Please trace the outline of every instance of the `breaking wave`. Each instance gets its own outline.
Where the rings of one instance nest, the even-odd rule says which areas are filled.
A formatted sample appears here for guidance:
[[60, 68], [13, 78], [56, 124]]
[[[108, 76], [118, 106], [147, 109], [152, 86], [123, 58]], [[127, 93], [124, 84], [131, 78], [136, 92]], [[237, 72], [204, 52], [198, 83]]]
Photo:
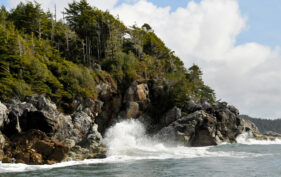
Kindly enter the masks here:
[[[105, 135], [104, 142], [107, 147], [108, 147], [107, 158], [103, 159], [89, 159], [82, 161], [74, 161], [64, 162], [52, 165], [36, 165], [14, 164], [4, 164], [0, 163], [0, 173], [19, 172], [50, 169], [54, 168], [58, 168], [70, 166], [87, 164], [110, 163], [117, 163], [124, 162], [147, 159], [157, 159], [161, 160], [166, 159], [194, 158], [211, 157], [223, 157], [242, 158], [252, 156], [252, 157], [258, 155], [251, 153], [247, 152], [223, 151], [220, 150], [214, 151], [214, 147], [188, 147], [177, 145], [167, 144], [159, 141], [150, 137], [145, 134], [145, 129], [142, 123], [136, 120], [130, 119], [118, 123], [108, 129]], [[243, 138], [239, 137], [239, 141], [241, 144]]]
[[236, 138], [237, 143], [241, 144], [256, 145], [264, 145], [277, 144], [281, 144], [281, 139], [277, 138], [273, 139], [274, 140], [269, 139], [263, 140], [258, 140], [254, 138], [252, 133], [251, 132], [248, 132], [244, 133], [240, 135]]

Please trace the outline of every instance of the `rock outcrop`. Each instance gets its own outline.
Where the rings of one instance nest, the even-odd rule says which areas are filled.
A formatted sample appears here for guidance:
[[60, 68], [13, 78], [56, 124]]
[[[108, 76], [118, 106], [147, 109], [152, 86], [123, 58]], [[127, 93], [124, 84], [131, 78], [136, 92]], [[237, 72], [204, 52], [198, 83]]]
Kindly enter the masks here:
[[15, 100], [6, 106], [0, 105], [0, 112], [2, 128], [0, 129], [4, 135], [0, 134], [0, 158], [5, 162], [11, 162], [31, 164], [50, 164], [60, 162], [69, 158], [73, 160], [81, 160], [87, 158], [104, 157], [105, 152], [105, 148], [102, 144], [102, 135], [97, 131], [98, 127], [95, 121], [96, 113], [101, 111], [99, 102], [89, 100], [81, 105], [77, 107], [77, 112], [71, 115], [65, 115], [57, 110], [56, 105], [43, 96], [31, 96], [26, 98], [25, 102], [15, 101]]
[[120, 112], [122, 113], [118, 115], [121, 117], [130, 118], [135, 118], [141, 115], [143, 111], [147, 108], [150, 102], [149, 95], [149, 89], [147, 84], [143, 83], [137, 83], [135, 80], [127, 90], [124, 96], [123, 103], [126, 107], [125, 112]]
[[247, 121], [243, 120], [238, 117], [239, 112], [235, 107], [231, 106], [227, 106], [227, 103], [223, 102], [218, 102], [211, 104], [206, 101], [202, 101], [201, 103], [196, 103], [190, 99], [184, 107], [183, 110], [186, 115], [181, 116], [180, 109], [176, 108], [171, 109], [162, 119], [166, 124], [156, 135], [156, 137], [164, 140], [182, 144], [189, 146], [204, 146], [217, 145], [223, 142], [227, 142], [232, 143], [236, 142], [236, 137], [243, 132], [247, 131], [251, 131], [254, 133], [258, 133], [258, 131], [254, 125]]
[[144, 83], [133, 82], [126, 91], [122, 94], [114, 92], [110, 85], [99, 85], [97, 87], [101, 100], [84, 99], [77, 99], [71, 104], [76, 111], [69, 115], [65, 115], [58, 110], [56, 105], [44, 96], [30, 96], [25, 99], [25, 102], [14, 100], [5, 105], [0, 102], [0, 160], [4, 163], [50, 164], [68, 160], [81, 160], [91, 158], [104, 158], [107, 150], [103, 143], [103, 139], [102, 135], [109, 126], [122, 119], [135, 118], [142, 122], [145, 126], [148, 134], [152, 135], [167, 142], [183, 144], [187, 146], [204, 146], [217, 145], [223, 142], [235, 143], [237, 136], [244, 132], [249, 132], [253, 133], [254, 137], [260, 138], [258, 129], [254, 124], [238, 117], [239, 111], [233, 106], [228, 105], [226, 102], [219, 102], [211, 103], [205, 100], [194, 101], [191, 97], [187, 100], [182, 108], [174, 107], [167, 111], [155, 117], [151, 113], [151, 109], [155, 108], [155, 100], [152, 104], [151, 97], [148, 85]]

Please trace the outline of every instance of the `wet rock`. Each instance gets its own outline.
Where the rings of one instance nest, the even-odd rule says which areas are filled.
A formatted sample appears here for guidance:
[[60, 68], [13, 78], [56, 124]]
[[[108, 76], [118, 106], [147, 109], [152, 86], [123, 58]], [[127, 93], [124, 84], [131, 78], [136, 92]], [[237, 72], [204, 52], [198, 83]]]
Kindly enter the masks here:
[[54, 144], [54, 148], [51, 155], [48, 158], [48, 159], [56, 162], [60, 162], [66, 158], [68, 156], [69, 148], [63, 144], [59, 142], [55, 142]]
[[194, 100], [190, 99], [186, 102], [188, 103], [185, 103], [183, 109], [182, 108], [183, 112], [185, 112], [189, 114], [199, 110], [202, 110], [202, 106], [196, 103], [195, 102]]
[[241, 133], [248, 132], [250, 132], [254, 134], [260, 134], [259, 130], [256, 125], [252, 122], [248, 120], [240, 118], [240, 122], [239, 127], [238, 127]]
[[14, 158], [16, 163], [35, 164], [45, 164], [49, 160], [53, 161], [56, 163], [60, 162], [66, 158], [69, 152], [69, 148], [61, 143], [56, 141], [51, 140], [45, 133], [39, 130], [30, 130], [27, 132], [23, 133], [13, 136], [9, 142], [10, 143], [6, 143], [4, 150], [4, 159], [12, 159]]
[[43, 164], [43, 158], [41, 154], [37, 153], [31, 153], [30, 160], [30, 164], [38, 165], [39, 164]]
[[39, 153], [46, 157], [49, 157], [52, 153], [55, 147], [54, 146], [54, 142], [52, 142], [44, 140], [39, 140], [34, 146], [34, 147], [37, 151]]
[[181, 117], [177, 119], [167, 119], [171, 121], [166, 121], [166, 123], [171, 123], [161, 129], [156, 135], [157, 138], [191, 146], [204, 146], [215, 145], [219, 144], [223, 142], [235, 143], [238, 135], [244, 132], [249, 131], [253, 132], [254, 134], [258, 134], [258, 130], [255, 125], [251, 123], [241, 119], [238, 117], [239, 111], [235, 107], [231, 106], [227, 106], [227, 102], [217, 102], [212, 105], [201, 101], [200, 106], [190, 99], [184, 108], [186, 113], [189, 112], [186, 116]]
[[136, 118], [138, 116], [139, 112], [139, 104], [135, 102], [129, 102], [126, 109], [125, 117], [128, 118]]
[[78, 160], [91, 159], [100, 158], [104, 158], [106, 157], [106, 153], [107, 149], [105, 146], [99, 145], [101, 146], [92, 146], [87, 148], [83, 148], [80, 146], [76, 146], [72, 148], [69, 154], [69, 156], [68, 160]]
[[71, 117], [72, 117], [72, 121], [76, 129], [77, 128], [82, 134], [86, 134], [89, 130], [91, 126], [92, 122], [91, 117], [90, 117], [84, 112], [78, 112], [74, 113]]
[[101, 145], [102, 144], [102, 140], [103, 140], [102, 136], [99, 132], [98, 129], [98, 125], [96, 124], [94, 124], [91, 128], [90, 130], [84, 139], [83, 143], [82, 141], [84, 147], [97, 146]]
[[98, 114], [98, 115], [95, 120], [95, 123], [98, 124], [99, 128], [99, 132], [104, 133], [106, 129], [107, 128], [112, 125], [116, 120], [116, 118], [120, 112], [122, 104], [122, 96], [118, 94], [119, 95], [115, 95], [112, 97], [106, 102], [104, 104], [102, 108], [102, 112]]
[[0, 131], [0, 161], [2, 161], [4, 157], [4, 153], [3, 148], [5, 147], [6, 139], [1, 133]]
[[173, 108], [166, 113], [163, 118], [164, 122], [164, 123], [166, 126], [180, 118], [182, 114], [180, 109], [176, 107]]
[[30, 153], [28, 152], [20, 152], [15, 155], [16, 163], [23, 163], [30, 164]]
[[[14, 100], [11, 104], [8, 104], [8, 110], [10, 110], [6, 119], [3, 124], [3, 131], [8, 137], [8, 141], [2, 142], [2, 137], [0, 132], [0, 160], [5, 159], [10, 162], [14, 158], [16, 163], [37, 164], [51, 164], [60, 162], [66, 159], [71, 149], [78, 145], [87, 150], [92, 155], [84, 155], [83, 157], [96, 157], [100, 156], [98, 150], [102, 145], [102, 137], [98, 130], [98, 126], [94, 122], [98, 113], [102, 111], [103, 102], [98, 101], [94, 101], [91, 99], [82, 100], [80, 105], [82, 105], [80, 110], [71, 115], [64, 115], [58, 111], [56, 105], [43, 96], [31, 96], [26, 98], [26, 102], [22, 102]], [[112, 99], [112, 103], [115, 103], [114, 100], [120, 100], [120, 105], [122, 99]], [[109, 105], [108, 108], [110, 110]]]
[[239, 110], [235, 107], [231, 105], [230, 106], [229, 104], [228, 109], [237, 116], [239, 115]]
[[8, 157], [4, 157], [2, 161], [2, 163], [13, 163], [13, 159]]

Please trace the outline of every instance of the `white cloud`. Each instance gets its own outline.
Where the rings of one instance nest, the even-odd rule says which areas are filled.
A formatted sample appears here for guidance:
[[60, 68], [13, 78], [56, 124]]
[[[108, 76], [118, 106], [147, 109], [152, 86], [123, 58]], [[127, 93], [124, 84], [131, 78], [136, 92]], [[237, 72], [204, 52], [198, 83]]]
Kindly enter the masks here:
[[[237, 0], [203, 0], [199, 3], [191, 1], [183, 8], [179, 8], [175, 11], [171, 12], [169, 7], [162, 8], [144, 0], [139, 0], [134, 3], [130, 0], [117, 7], [114, 7], [118, 0], [87, 0], [93, 5], [104, 10], [108, 9], [115, 15], [119, 14], [120, 19], [127, 25], [132, 25], [136, 23], [140, 26], [144, 23], [149, 23], [155, 31], [163, 40], [184, 62], [187, 67], [194, 63], [198, 64], [203, 69], [205, 82], [215, 89], [218, 98], [221, 98], [238, 107], [242, 113], [260, 117], [281, 117], [281, 110], [279, 106], [281, 103], [281, 71], [279, 68], [281, 65], [281, 59], [280, 48], [272, 49], [270, 47], [256, 43], [246, 43], [242, 45], [235, 45], [235, 39], [242, 31], [249, 27], [246, 25], [247, 18], [241, 14]], [[38, 0], [38, 2], [43, 4], [43, 7], [52, 9], [55, 2], [60, 12], [71, 0]], [[14, 6], [20, 0], [10, 0]]]

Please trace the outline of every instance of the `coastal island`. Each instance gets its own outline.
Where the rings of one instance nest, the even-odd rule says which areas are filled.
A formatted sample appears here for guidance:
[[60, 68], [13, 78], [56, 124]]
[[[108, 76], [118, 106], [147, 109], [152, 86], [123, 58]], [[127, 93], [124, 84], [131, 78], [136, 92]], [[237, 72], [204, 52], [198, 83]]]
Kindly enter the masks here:
[[57, 20], [55, 13], [42, 11], [40, 4], [29, 2], [20, 4], [14, 9], [7, 11], [3, 6], [0, 10], [0, 126], [0, 162], [5, 163], [50, 164], [71, 160], [80, 160], [106, 157], [107, 148], [103, 142], [103, 138], [108, 128], [125, 119], [135, 119], [141, 122], [145, 126], [146, 134], [159, 140], [189, 146], [209, 146], [224, 143], [235, 143], [238, 136], [246, 132], [251, 132], [255, 138], [266, 138], [261, 135], [254, 124], [240, 117], [237, 109], [225, 102], [216, 101], [215, 94], [213, 90], [203, 82], [201, 69], [195, 64], [186, 69], [182, 61], [177, 57], [173, 51], [167, 48], [162, 40], [158, 38], [149, 24], [145, 24], [141, 27], [134, 26], [126, 27], [117, 17], [90, 6], [86, 0], [70, 3], [66, 10], [64, 19]]

